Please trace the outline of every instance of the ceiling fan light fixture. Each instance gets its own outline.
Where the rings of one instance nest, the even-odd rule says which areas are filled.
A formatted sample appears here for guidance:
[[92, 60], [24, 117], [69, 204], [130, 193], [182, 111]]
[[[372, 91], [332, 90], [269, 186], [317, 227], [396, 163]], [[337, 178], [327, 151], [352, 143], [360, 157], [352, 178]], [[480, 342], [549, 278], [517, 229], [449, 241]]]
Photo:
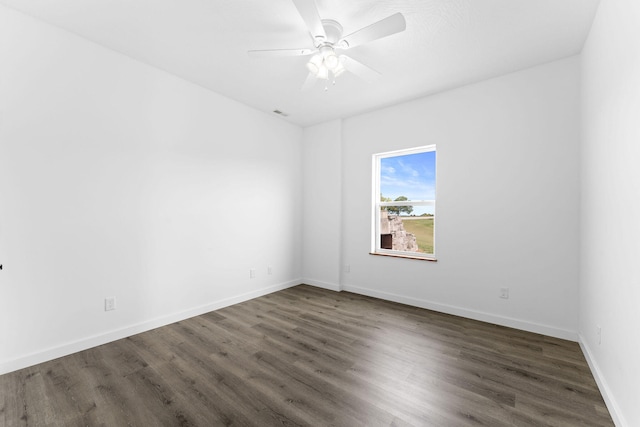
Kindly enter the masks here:
[[332, 46], [328, 45], [323, 45], [325, 46], [320, 47], [319, 51], [322, 56], [324, 65], [330, 70], [335, 69], [339, 64], [339, 60]]
[[323, 65], [324, 66], [319, 67], [318, 73], [316, 75], [317, 78], [327, 80], [329, 77], [329, 72], [328, 68]]
[[317, 76], [320, 72], [320, 68], [323, 67], [323, 58], [320, 54], [316, 54], [306, 64], [309, 71], [313, 74]]
[[334, 78], [336, 78], [338, 77], [346, 71], [346, 70], [341, 61], [338, 61], [338, 64], [332, 71]]
[[324, 63], [328, 69], [333, 70], [335, 70], [340, 64], [340, 62], [337, 56], [332, 52], [324, 58]]

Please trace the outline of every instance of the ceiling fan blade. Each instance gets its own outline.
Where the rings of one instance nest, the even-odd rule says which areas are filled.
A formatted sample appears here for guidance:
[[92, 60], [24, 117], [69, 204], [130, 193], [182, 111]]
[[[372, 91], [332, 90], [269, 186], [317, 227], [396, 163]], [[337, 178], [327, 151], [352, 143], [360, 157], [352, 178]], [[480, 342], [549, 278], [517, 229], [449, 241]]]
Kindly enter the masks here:
[[350, 72], [364, 80], [368, 83], [372, 83], [382, 75], [378, 72], [356, 60], [345, 55], [341, 55], [340, 59], [345, 69]]
[[270, 50], [251, 50], [247, 52], [250, 57], [257, 57], [255, 58], [264, 57], [273, 57], [296, 56], [302, 56], [311, 54], [314, 51], [311, 49], [272, 49]]
[[306, 25], [315, 43], [317, 37], [322, 37], [323, 40], [327, 38], [325, 32], [315, 1], [316, 0], [293, 0], [293, 2]]
[[370, 41], [376, 40], [387, 36], [401, 32], [406, 29], [406, 22], [404, 17], [401, 13], [397, 13], [390, 16], [346, 36], [339, 42], [341, 48], [345, 49], [360, 45]]
[[301, 89], [301, 91], [307, 91], [309, 90], [316, 84], [317, 80], [313, 73], [309, 73]]

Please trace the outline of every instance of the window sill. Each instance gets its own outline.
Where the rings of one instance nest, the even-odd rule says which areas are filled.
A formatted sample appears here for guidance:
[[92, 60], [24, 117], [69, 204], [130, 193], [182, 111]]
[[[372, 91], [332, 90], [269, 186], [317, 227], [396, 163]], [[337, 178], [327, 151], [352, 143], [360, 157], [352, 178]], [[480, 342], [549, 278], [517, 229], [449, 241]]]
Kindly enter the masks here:
[[437, 262], [437, 258], [431, 258], [414, 256], [410, 255], [394, 254], [388, 253], [370, 252], [370, 255], [381, 256], [398, 258], [402, 258], [416, 260], [433, 262]]

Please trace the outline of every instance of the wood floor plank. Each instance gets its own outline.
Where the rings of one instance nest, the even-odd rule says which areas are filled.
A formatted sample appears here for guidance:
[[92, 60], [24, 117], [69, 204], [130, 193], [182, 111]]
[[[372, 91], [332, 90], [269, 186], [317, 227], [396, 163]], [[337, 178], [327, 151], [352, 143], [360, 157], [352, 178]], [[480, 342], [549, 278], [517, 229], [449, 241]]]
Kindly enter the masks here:
[[301, 426], [574, 426], [614, 426], [579, 346], [575, 343], [346, 292], [333, 292], [304, 284], [45, 363], [0, 376], [0, 426]]

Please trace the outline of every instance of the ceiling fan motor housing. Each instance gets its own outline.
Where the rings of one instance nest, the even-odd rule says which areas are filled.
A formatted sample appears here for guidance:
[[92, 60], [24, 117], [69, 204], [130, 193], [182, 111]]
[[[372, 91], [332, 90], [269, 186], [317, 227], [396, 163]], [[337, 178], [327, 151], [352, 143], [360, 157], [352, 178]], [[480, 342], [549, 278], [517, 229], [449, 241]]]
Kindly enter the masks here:
[[316, 36], [316, 48], [323, 44], [327, 44], [334, 45], [342, 38], [343, 28], [337, 21], [328, 19], [322, 19], [321, 21], [326, 35], [326, 39], [321, 36]]

